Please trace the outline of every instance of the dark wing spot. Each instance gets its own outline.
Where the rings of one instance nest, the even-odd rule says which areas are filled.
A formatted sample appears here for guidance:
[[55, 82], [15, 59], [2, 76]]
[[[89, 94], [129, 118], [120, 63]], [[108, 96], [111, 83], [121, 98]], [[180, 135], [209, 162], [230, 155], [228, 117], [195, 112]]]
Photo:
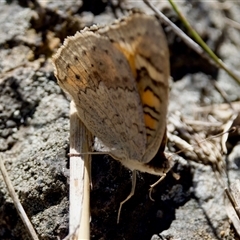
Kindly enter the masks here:
[[97, 71], [93, 71], [92, 74], [92, 78], [97, 80], [101, 79], [98, 72]]
[[104, 51], [108, 56], [109, 52], [106, 48]]
[[117, 59], [117, 61], [120, 65], [123, 64], [123, 60], [121, 59]]
[[79, 80], [80, 80], [80, 76], [77, 74], [75, 74], [76, 79]]
[[75, 61], [79, 61], [79, 60], [77, 56], [74, 56]]
[[96, 46], [92, 46], [92, 51], [96, 52], [94, 51], [96, 51]]
[[122, 78], [123, 82], [129, 82], [129, 78], [126, 76], [125, 76]]
[[82, 52], [82, 55], [87, 55], [86, 51], [84, 49]]

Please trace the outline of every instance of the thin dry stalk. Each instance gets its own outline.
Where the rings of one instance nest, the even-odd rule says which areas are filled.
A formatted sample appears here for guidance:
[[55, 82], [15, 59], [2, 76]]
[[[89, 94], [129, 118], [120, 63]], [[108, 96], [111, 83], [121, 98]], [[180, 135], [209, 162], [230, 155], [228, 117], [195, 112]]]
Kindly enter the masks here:
[[6, 169], [4, 165], [4, 161], [0, 153], [0, 169], [5, 183], [7, 187], [9, 193], [18, 212], [18, 213], [27, 229], [29, 233], [33, 240], [38, 240], [38, 237], [34, 229], [21, 204], [16, 193], [9, 177]]
[[[215, 54], [205, 43], [198, 34], [191, 26], [187, 20], [179, 10], [173, 0], [168, 0], [174, 10], [178, 15], [179, 19], [180, 19], [191, 34], [194, 39], [197, 43], [196, 43], [190, 38], [180, 29], [174, 24], [163, 14], [151, 3], [147, 0], [143, 0], [147, 6], [149, 6], [157, 15], [161, 20], [163, 22], [172, 28], [173, 31], [189, 46], [196, 52], [200, 55], [206, 58], [210, 62], [213, 64], [213, 61], [216, 64], [226, 72], [233, 79], [239, 84], [240, 84], [240, 79], [229, 67], [225, 65], [223, 61], [219, 58]], [[208, 55], [205, 54], [207, 53]]]
[[77, 115], [74, 103], [72, 101], [70, 108], [70, 208], [69, 219], [70, 217], [69, 230], [70, 238], [75, 240], [86, 239], [90, 239], [90, 178], [90, 162], [91, 162], [89, 154], [79, 155], [82, 153], [89, 152], [89, 148], [92, 137], [88, 130], [85, 127]]
[[229, 202], [226, 202], [226, 207], [227, 213], [235, 228], [239, 236], [240, 236], [240, 181], [238, 180], [237, 180], [232, 184], [231, 188], [231, 192], [229, 189], [225, 189], [225, 192], [229, 200]]
[[237, 22], [229, 18], [225, 17], [225, 22], [230, 26], [238, 30], [240, 30], [240, 23]]
[[188, 46], [200, 55], [206, 57], [209, 61], [213, 63], [210, 58], [206, 55], [201, 47], [189, 37], [178, 27], [161, 12], [149, 1], [147, 0], [143, 0], [147, 6], [149, 6], [156, 14], [160, 19], [160, 21], [171, 27], [171, 28], [175, 34], [179, 36]]

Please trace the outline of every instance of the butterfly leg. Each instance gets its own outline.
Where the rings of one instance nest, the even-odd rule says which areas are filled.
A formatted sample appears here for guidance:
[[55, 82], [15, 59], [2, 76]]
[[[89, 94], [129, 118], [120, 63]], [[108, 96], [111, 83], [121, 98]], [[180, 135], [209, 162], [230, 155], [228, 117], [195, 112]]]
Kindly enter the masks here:
[[166, 177], [166, 173], [164, 173], [160, 178], [159, 180], [154, 183], [155, 184], [150, 185], [149, 193], [149, 197], [152, 201], [156, 201], [152, 198], [152, 194], [151, 196], [153, 188], [158, 184]]
[[132, 175], [132, 186], [131, 191], [127, 198], [125, 200], [120, 203], [120, 206], [118, 212], [117, 223], [119, 223], [121, 211], [123, 204], [129, 200], [134, 194], [135, 193], [136, 181], [136, 170], [133, 170]]

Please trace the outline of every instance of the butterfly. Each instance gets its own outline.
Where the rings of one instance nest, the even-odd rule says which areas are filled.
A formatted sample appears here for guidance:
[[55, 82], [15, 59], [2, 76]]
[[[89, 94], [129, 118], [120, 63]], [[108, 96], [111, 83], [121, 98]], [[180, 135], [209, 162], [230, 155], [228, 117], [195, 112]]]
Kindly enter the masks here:
[[86, 127], [98, 140], [99, 144], [95, 146], [96, 150], [105, 152], [120, 162], [126, 167], [133, 171], [133, 184], [131, 193], [122, 204], [134, 194], [136, 179], [136, 170], [162, 176], [171, 168], [171, 161], [166, 159], [160, 160], [158, 164], [152, 164], [152, 160], [160, 148], [164, 148], [166, 133], [166, 121], [169, 87], [168, 81], [169, 75], [169, 53], [166, 38], [160, 25], [154, 17], [139, 13], [133, 13], [106, 27], [93, 26], [76, 33], [74, 37], [68, 37], [53, 58], [55, 69], [55, 75], [61, 88], [69, 94], [74, 102], [77, 110], [77, 114]]

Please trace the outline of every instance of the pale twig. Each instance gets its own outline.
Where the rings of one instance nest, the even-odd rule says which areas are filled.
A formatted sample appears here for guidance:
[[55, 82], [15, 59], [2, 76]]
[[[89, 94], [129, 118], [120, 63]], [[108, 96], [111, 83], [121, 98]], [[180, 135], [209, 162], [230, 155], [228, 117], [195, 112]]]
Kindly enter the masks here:
[[[233, 113], [231, 117], [227, 123], [226, 123], [224, 127], [224, 131], [228, 131], [226, 130], [231, 129], [234, 121], [237, 118], [238, 114], [239, 113]], [[228, 139], [229, 135], [230, 132], [227, 132], [229, 133], [223, 135], [221, 139], [221, 146], [224, 154], [227, 154], [227, 148], [226, 143]]]
[[229, 18], [225, 17], [225, 22], [230, 26], [238, 30], [240, 30], [240, 23], [237, 22]]
[[70, 158], [70, 201], [69, 226], [69, 234], [72, 235], [70, 239], [90, 239], [90, 178], [90, 159], [91, 155], [82, 155], [79, 153], [89, 152], [89, 148], [90, 142], [92, 138], [91, 135], [84, 125], [80, 120], [76, 112], [75, 105], [71, 101], [70, 112], [70, 155], [73, 154]]
[[33, 240], [38, 240], [38, 237], [33, 227], [22, 206], [16, 193], [9, 177], [3, 161], [4, 161], [1, 154], [0, 155], [0, 169], [5, 183], [7, 187], [9, 193], [13, 201], [14, 205], [18, 212], [23, 222], [27, 229]]
[[185, 124], [193, 126], [209, 127], [219, 127], [219, 129], [222, 125], [222, 123], [220, 122], [212, 122], [206, 121], [196, 120], [188, 119], [184, 117], [184, 120]]
[[219, 87], [217, 82], [215, 81], [210, 81], [214, 87], [219, 93], [222, 97], [226, 103], [228, 103], [231, 108], [233, 109], [232, 103], [230, 102], [226, 93], [226, 92]]
[[240, 236], [240, 181], [238, 180], [235, 181], [235, 182], [231, 184], [231, 186], [230, 191], [227, 187], [225, 190], [225, 192], [228, 198], [229, 202], [226, 202], [226, 207], [227, 213], [235, 228], [235, 229], [239, 236]]

